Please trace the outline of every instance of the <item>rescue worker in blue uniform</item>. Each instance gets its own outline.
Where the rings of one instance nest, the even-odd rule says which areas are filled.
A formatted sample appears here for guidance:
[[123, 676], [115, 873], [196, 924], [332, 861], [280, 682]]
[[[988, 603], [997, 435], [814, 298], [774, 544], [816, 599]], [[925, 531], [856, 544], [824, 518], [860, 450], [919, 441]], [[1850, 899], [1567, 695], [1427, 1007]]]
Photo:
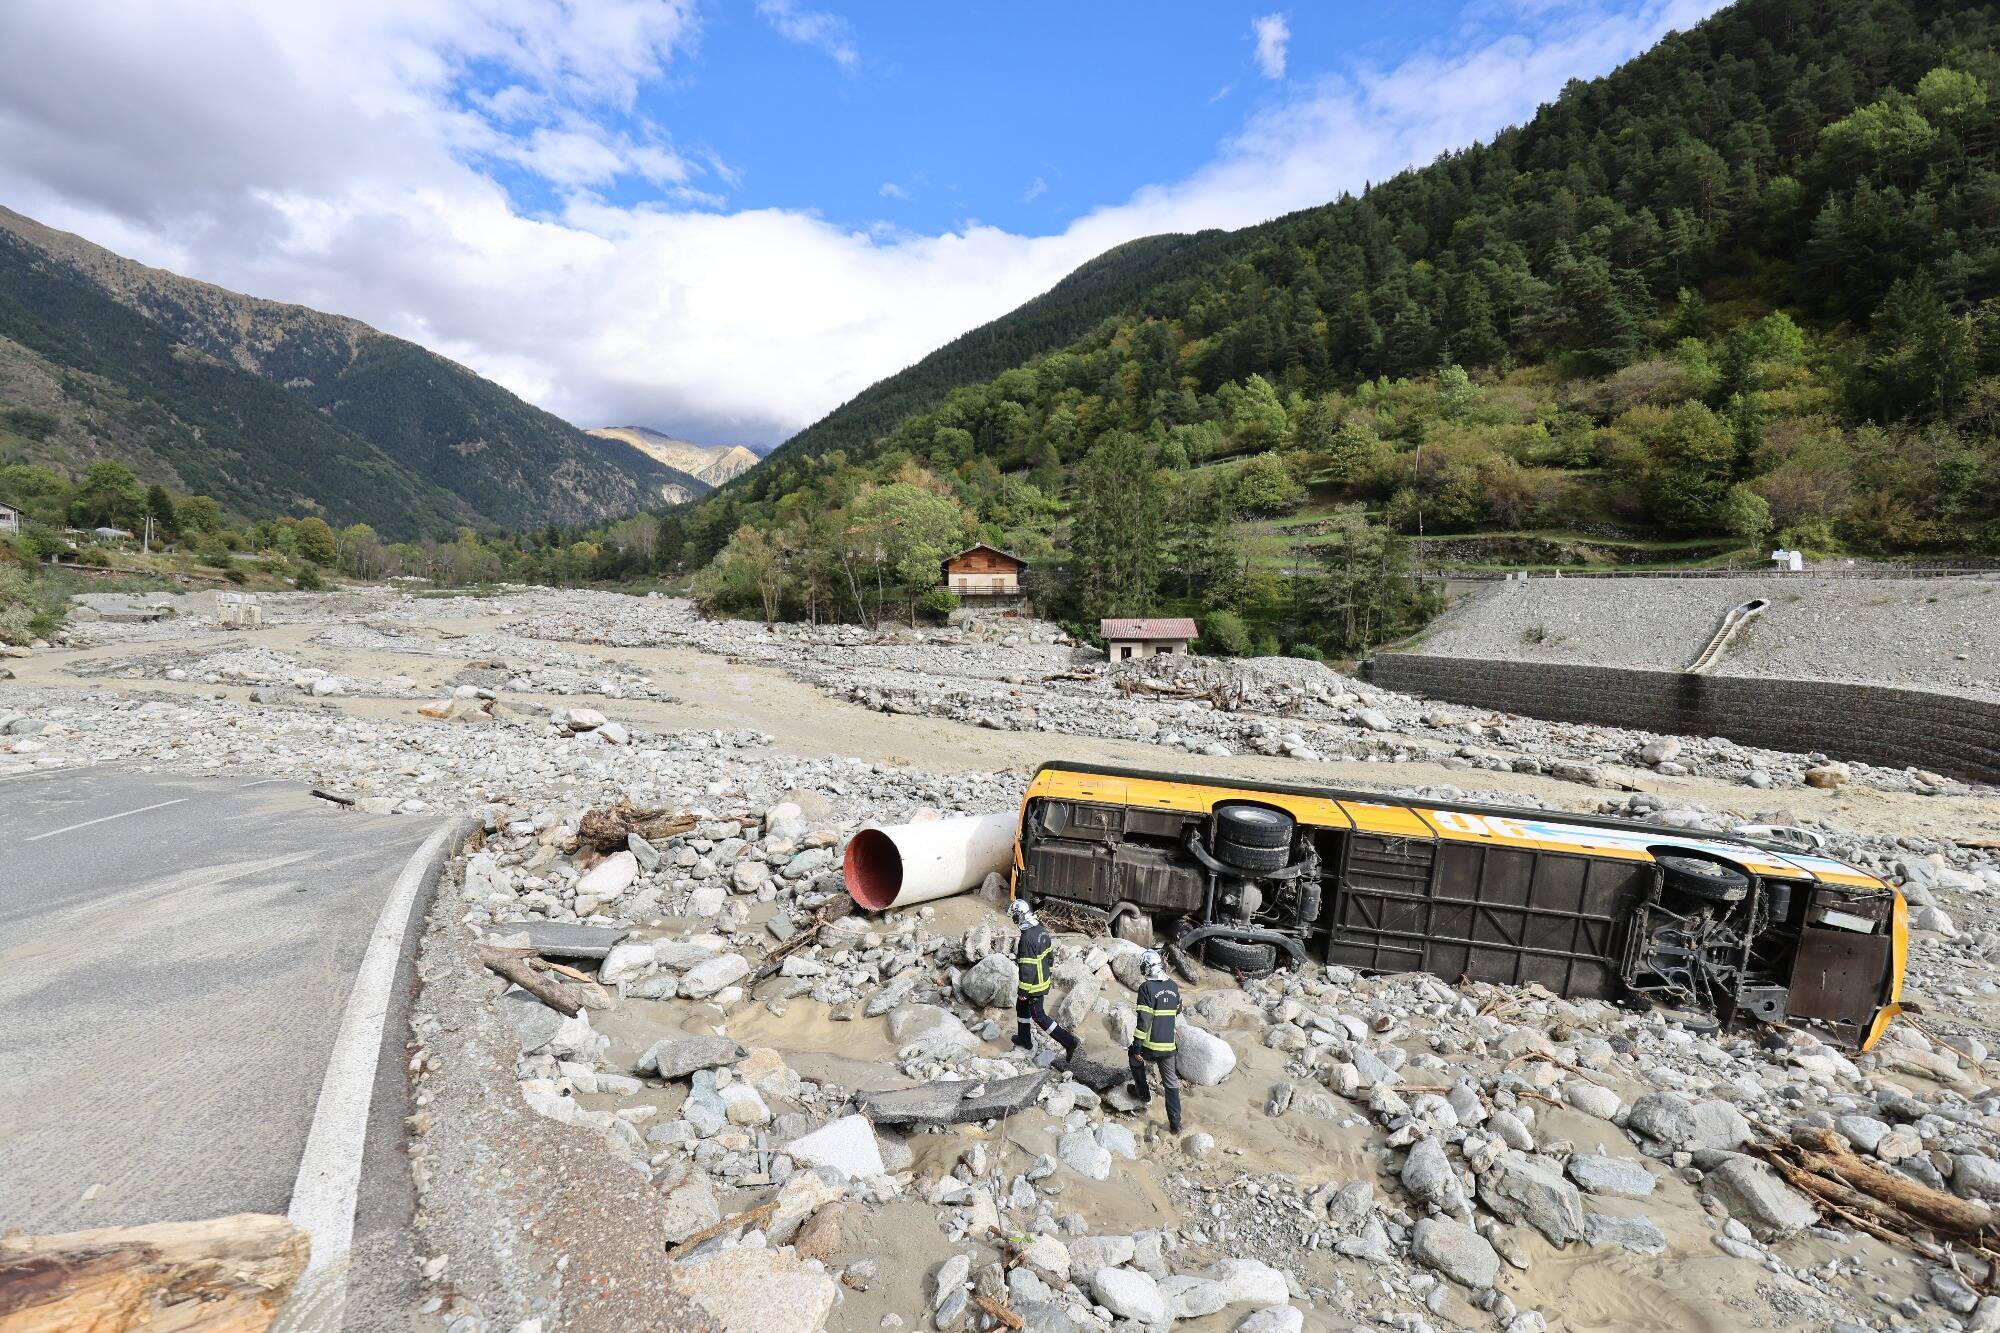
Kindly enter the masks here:
[[1031, 1052], [1034, 1047], [1033, 1029], [1037, 1026], [1048, 1032], [1063, 1050], [1062, 1062], [1066, 1062], [1075, 1055], [1079, 1045], [1078, 1038], [1048, 1016], [1044, 1006], [1050, 983], [1053, 941], [1028, 904], [1017, 897], [1011, 904], [1010, 912], [1020, 932], [1015, 951], [1018, 976], [1017, 1005], [1017, 1024], [1014, 1046]]
[[1181, 993], [1166, 972], [1159, 953], [1148, 949], [1141, 958], [1143, 979], [1137, 995], [1135, 1032], [1128, 1052], [1131, 1077], [1130, 1091], [1142, 1108], [1150, 1104], [1151, 1095], [1148, 1063], [1159, 1066], [1170, 1132], [1180, 1134], [1182, 1126], [1180, 1083], [1177, 1067], [1177, 1022], [1181, 1008]]

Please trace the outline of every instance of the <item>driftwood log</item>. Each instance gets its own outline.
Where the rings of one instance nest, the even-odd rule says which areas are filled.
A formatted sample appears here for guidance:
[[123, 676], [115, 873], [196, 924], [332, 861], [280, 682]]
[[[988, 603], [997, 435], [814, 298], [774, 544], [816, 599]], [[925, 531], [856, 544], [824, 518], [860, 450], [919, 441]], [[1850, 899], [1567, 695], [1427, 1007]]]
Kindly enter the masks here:
[[260, 1333], [269, 1328], [307, 1263], [309, 1245], [307, 1235], [282, 1216], [241, 1214], [199, 1221], [100, 1229], [47, 1236], [0, 1236], [0, 1333], [115, 1333], [132, 1328], [161, 1333], [200, 1329], [205, 1333]]
[[615, 805], [591, 810], [579, 821], [578, 836], [580, 848], [607, 854], [626, 848], [629, 836], [636, 833], [648, 842], [657, 844], [692, 830], [698, 821], [692, 816], [679, 814], [660, 809], [642, 809], [627, 799], [622, 799]]
[[526, 990], [550, 1008], [568, 1017], [575, 1017], [583, 1006], [563, 985], [546, 976], [540, 969], [553, 969], [555, 965], [542, 961], [531, 948], [502, 948], [490, 945], [481, 945], [476, 948], [477, 958], [484, 967]]
[[753, 986], [777, 972], [786, 957], [798, 951], [817, 938], [826, 925], [850, 915], [854, 909], [853, 900], [847, 896], [831, 901], [817, 910], [811, 922], [787, 940], [773, 949], [753, 973], [747, 984]]
[[1830, 1175], [1950, 1239], [2000, 1241], [1992, 1211], [1985, 1206], [1931, 1188], [1900, 1173], [1883, 1168], [1856, 1155], [1831, 1130], [1808, 1127], [1794, 1133], [1794, 1142], [1802, 1151], [1800, 1165], [1821, 1175]]

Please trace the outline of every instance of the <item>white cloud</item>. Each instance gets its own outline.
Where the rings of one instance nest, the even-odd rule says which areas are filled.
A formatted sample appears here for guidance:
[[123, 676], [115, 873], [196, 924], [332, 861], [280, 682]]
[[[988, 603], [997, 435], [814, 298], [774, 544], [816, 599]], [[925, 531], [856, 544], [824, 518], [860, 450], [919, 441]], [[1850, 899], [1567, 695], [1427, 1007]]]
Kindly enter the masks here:
[[1048, 187], [1044, 178], [1038, 176], [1030, 184], [1024, 192], [1021, 198], [1023, 203], [1032, 202], [1040, 197], [1046, 192]]
[[[1524, 118], [1572, 77], [1596, 74], [1719, 6], [1715, 0], [1642, 0], [1625, 12], [1570, 7], [1550, 35], [1490, 38], [1295, 89], [1248, 121], [1200, 170], [1092, 211], [1054, 235], [1026, 236], [975, 223], [933, 236], [882, 225], [853, 228], [793, 209], [719, 211], [738, 176], [726, 163], [632, 114], [638, 87], [663, 77], [699, 34], [691, 7], [654, 0], [322, 0], [156, 8], [111, 0], [12, 0], [0, 5], [0, 49], [36, 52], [0, 84], [0, 203], [142, 260], [241, 290], [351, 315], [435, 348], [582, 425], [644, 424], [701, 439], [774, 442], [972, 326], [1001, 315], [1112, 245], [1150, 233], [1240, 226], [1327, 200]], [[555, 202], [531, 214], [486, 173], [501, 167], [538, 176]], [[651, 180], [662, 197], [645, 207], [611, 206], [597, 192], [617, 177]]]
[[1260, 71], [1265, 78], [1273, 80], [1283, 79], [1286, 71], [1287, 49], [1291, 34], [1286, 18], [1281, 12], [1253, 19], [1252, 26], [1256, 41], [1255, 59]]
[[794, 0], [758, 0], [757, 11], [774, 29], [789, 40], [820, 49], [844, 68], [852, 69], [858, 66], [860, 57], [852, 36], [851, 27], [843, 17], [827, 12], [800, 8]]
[[881, 197], [899, 200], [908, 200], [911, 196], [907, 189], [893, 181], [884, 181], [879, 188], [878, 193]]

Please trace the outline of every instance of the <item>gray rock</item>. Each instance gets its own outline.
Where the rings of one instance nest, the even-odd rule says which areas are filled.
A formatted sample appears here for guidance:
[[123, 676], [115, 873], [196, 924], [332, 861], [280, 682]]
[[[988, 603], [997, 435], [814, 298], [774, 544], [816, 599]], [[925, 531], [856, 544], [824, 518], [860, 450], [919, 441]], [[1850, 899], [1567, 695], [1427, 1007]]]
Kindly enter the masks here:
[[1092, 1180], [1103, 1180], [1109, 1177], [1112, 1167], [1112, 1154], [1087, 1130], [1077, 1130], [1062, 1136], [1058, 1144], [1057, 1155], [1070, 1169]]
[[1627, 1129], [1672, 1149], [1734, 1149], [1749, 1139], [1751, 1131], [1749, 1124], [1737, 1109], [1726, 1102], [1711, 1100], [1695, 1103], [1677, 1093], [1656, 1090], [1641, 1097], [1628, 1112]]
[[934, 1310], [942, 1307], [951, 1295], [961, 1294], [970, 1277], [972, 1259], [966, 1254], [955, 1254], [943, 1262], [933, 1276], [932, 1305]]
[[1090, 1289], [1096, 1300], [1115, 1315], [1146, 1326], [1158, 1326], [1168, 1324], [1173, 1316], [1165, 1298], [1154, 1279], [1147, 1274], [1126, 1268], [1102, 1267], [1091, 1276]]
[[729, 1037], [707, 1035], [677, 1035], [658, 1040], [642, 1054], [634, 1067], [636, 1073], [672, 1080], [687, 1077], [696, 1071], [735, 1064], [747, 1055], [747, 1049]]
[[976, 1008], [987, 1009], [1011, 1005], [1015, 997], [1018, 978], [1015, 962], [1005, 954], [991, 953], [962, 973], [958, 982], [959, 995]]
[[1584, 1240], [1591, 1246], [1615, 1246], [1643, 1256], [1662, 1253], [1666, 1246], [1666, 1238], [1659, 1228], [1643, 1217], [1628, 1218], [1592, 1213], [1586, 1215]]
[[1860, 1152], [1872, 1153], [1877, 1145], [1891, 1130], [1891, 1126], [1877, 1118], [1856, 1114], [1847, 1114], [1836, 1117], [1834, 1128]]
[[1304, 1326], [1304, 1315], [1302, 1311], [1288, 1305], [1266, 1307], [1252, 1312], [1236, 1325], [1234, 1333], [1302, 1333]]
[[1230, 1303], [1228, 1290], [1223, 1284], [1204, 1278], [1188, 1275], [1166, 1277], [1157, 1284], [1176, 1320], [1201, 1318], [1219, 1311]]
[[1556, 1166], [1531, 1157], [1509, 1153], [1478, 1178], [1478, 1195], [1488, 1208], [1505, 1221], [1526, 1223], [1559, 1247], [1583, 1235], [1583, 1210], [1579, 1190], [1563, 1178]]
[[705, 998], [741, 980], [750, 973], [750, 965], [742, 955], [731, 953], [711, 959], [692, 968], [682, 977], [680, 988], [683, 994], [692, 998]]
[[1499, 1256], [1490, 1243], [1468, 1225], [1424, 1217], [1417, 1222], [1412, 1237], [1412, 1254], [1419, 1262], [1468, 1288], [1479, 1290], [1491, 1287], [1499, 1275]]
[[2000, 1163], [1982, 1154], [1962, 1153], [1954, 1156], [1953, 1171], [1950, 1181], [1952, 1190], [1962, 1198], [1991, 1202], [2000, 1202]]
[[1434, 1138], [1423, 1138], [1412, 1146], [1401, 1171], [1402, 1185], [1418, 1200], [1428, 1203], [1440, 1202], [1460, 1192], [1458, 1178], [1440, 1141]]
[[1590, 1193], [1617, 1197], [1640, 1198], [1650, 1195], [1656, 1187], [1656, 1180], [1642, 1163], [1628, 1159], [1579, 1154], [1571, 1157], [1567, 1164], [1567, 1175], [1583, 1190]]
[[1817, 1223], [1819, 1214], [1811, 1201], [1785, 1183], [1768, 1164], [1746, 1157], [1732, 1157], [1707, 1173], [1703, 1185], [1733, 1215], [1764, 1240], [1776, 1239]]
[[1177, 1069], [1183, 1081], [1198, 1086], [1213, 1086], [1223, 1081], [1236, 1067], [1237, 1055], [1229, 1043], [1190, 1023], [1183, 1021], [1177, 1025]]

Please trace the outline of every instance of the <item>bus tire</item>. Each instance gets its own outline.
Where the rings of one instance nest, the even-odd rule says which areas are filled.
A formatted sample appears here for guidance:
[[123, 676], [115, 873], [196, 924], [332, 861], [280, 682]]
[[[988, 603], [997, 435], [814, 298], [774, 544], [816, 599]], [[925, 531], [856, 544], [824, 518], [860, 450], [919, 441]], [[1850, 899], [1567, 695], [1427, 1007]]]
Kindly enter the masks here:
[[1264, 975], [1276, 969], [1277, 947], [1267, 944], [1250, 943], [1216, 936], [1204, 942], [1205, 960], [1211, 967], [1251, 975]]
[[1742, 901], [1748, 894], [1751, 880], [1746, 872], [1723, 861], [1690, 855], [1666, 854], [1655, 856], [1656, 863], [1663, 869], [1665, 888], [1705, 901], [1728, 904]]
[[1221, 803], [1215, 807], [1215, 838], [1218, 845], [1226, 843], [1244, 847], [1285, 849], [1289, 847], [1296, 822], [1289, 814], [1264, 806], [1241, 801]]
[[1289, 849], [1283, 846], [1273, 847], [1250, 846], [1219, 838], [1212, 849], [1216, 860], [1230, 867], [1252, 873], [1266, 873], [1284, 868], [1289, 859]]

